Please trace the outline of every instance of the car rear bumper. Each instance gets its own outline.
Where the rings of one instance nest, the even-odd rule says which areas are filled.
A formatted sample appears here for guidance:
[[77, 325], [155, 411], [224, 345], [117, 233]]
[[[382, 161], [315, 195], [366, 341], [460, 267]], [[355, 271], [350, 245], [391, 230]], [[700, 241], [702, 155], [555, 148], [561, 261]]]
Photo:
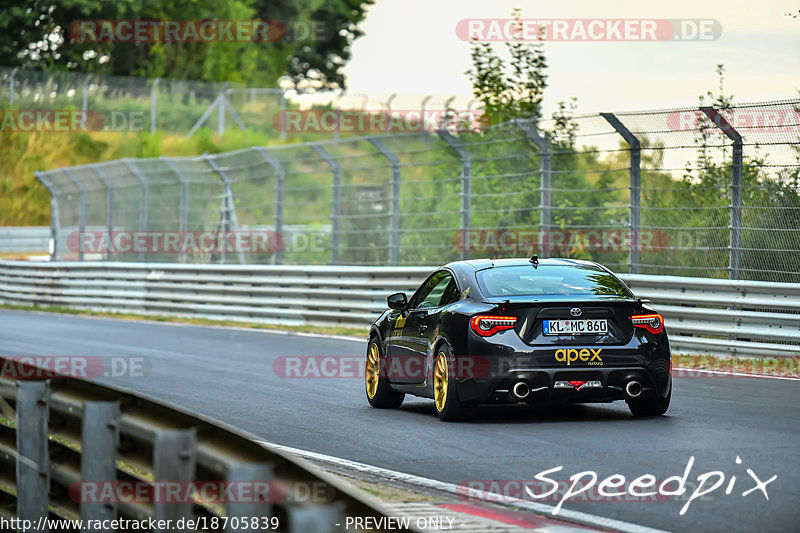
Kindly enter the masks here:
[[[671, 389], [671, 355], [666, 335], [647, 335], [634, 336], [626, 345], [562, 346], [536, 348], [517, 341], [510, 335], [500, 335], [487, 339], [475, 339], [469, 346], [470, 354], [456, 355], [456, 359], [467, 359], [474, 369], [471, 375], [463, 374], [457, 381], [458, 394], [461, 401], [483, 403], [506, 403], [524, 401], [534, 403], [566, 403], [605, 402], [632, 398], [626, 386], [634, 381], [642, 388], [638, 397], [666, 397]], [[530, 392], [522, 397], [514, 394], [514, 385], [523, 382]]]

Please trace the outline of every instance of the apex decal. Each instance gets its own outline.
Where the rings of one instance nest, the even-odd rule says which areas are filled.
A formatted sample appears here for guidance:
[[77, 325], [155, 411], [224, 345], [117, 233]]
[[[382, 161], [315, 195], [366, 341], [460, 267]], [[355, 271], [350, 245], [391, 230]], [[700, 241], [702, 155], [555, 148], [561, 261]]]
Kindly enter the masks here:
[[576, 361], [586, 362], [590, 365], [597, 366], [603, 366], [603, 361], [600, 355], [602, 348], [594, 349], [584, 349], [579, 350], [575, 349], [560, 349], [555, 352], [555, 360], [562, 363], [566, 362], [567, 366]]

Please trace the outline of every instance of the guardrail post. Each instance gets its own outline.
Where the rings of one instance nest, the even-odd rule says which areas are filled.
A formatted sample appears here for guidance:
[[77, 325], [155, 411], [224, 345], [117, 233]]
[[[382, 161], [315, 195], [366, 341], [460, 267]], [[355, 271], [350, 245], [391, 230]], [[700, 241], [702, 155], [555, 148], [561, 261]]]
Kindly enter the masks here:
[[[149, 218], [149, 181], [147, 178], [135, 164], [135, 163], [128, 159], [122, 159], [122, 161], [138, 180], [142, 188], [141, 209], [141, 231], [146, 233], [148, 231], [149, 223], [148, 216]], [[145, 257], [143, 250], [139, 255], [140, 262], [145, 262]]]
[[633, 274], [640, 273], [640, 207], [641, 183], [641, 144], [638, 138], [612, 113], [599, 113], [623, 138], [630, 146], [630, 213], [631, 245], [629, 256], [629, 272]]
[[341, 197], [341, 167], [337, 161], [321, 146], [315, 143], [310, 143], [311, 148], [331, 167], [333, 180], [332, 185], [331, 229], [331, 255], [330, 263], [334, 265], [338, 264], [340, 223]]
[[[153, 447], [153, 476], [154, 482], [173, 482], [186, 483], [194, 481], [196, 460], [196, 437], [194, 428], [186, 430], [161, 430], [156, 432]], [[192, 518], [192, 501], [171, 502], [165, 501], [163, 488], [155, 492], [153, 507], [154, 520], [171, 520], [173, 524], [180, 519], [188, 520]]]
[[[106, 185], [107, 193], [107, 230], [109, 234], [109, 238], [113, 240], [113, 228], [114, 220], [113, 216], [115, 191], [112, 183], [100, 166], [92, 166], [92, 168], [104, 183]], [[110, 246], [106, 254], [106, 259], [110, 261], [112, 258], [112, 251]]]
[[[119, 402], [97, 401], [84, 402], [83, 409], [81, 443], [82, 448], [81, 463], [81, 480], [85, 482], [114, 483], [117, 479], [117, 470], [116, 463], [119, 434], [120, 407]], [[95, 520], [114, 520], [117, 516], [117, 503], [89, 503], [81, 501], [80, 506], [80, 517], [82, 521]], [[95, 530], [85, 526], [82, 531], [89, 532]]]
[[[252, 518], [261, 519], [272, 516], [272, 492], [276, 488], [269, 483], [274, 479], [272, 468], [266, 463], [238, 463], [228, 468], [226, 483], [242, 483], [253, 487], [253, 498], [258, 500], [252, 503], [233, 500], [225, 505], [227, 517], [238, 517], [246, 521]], [[241, 523], [237, 524], [229, 520], [225, 532], [245, 531]], [[266, 496], [267, 500], [262, 500], [259, 496]], [[259, 487], [267, 489], [263, 491]]]
[[472, 168], [471, 155], [467, 149], [448, 131], [443, 129], [436, 131], [442, 140], [456, 152], [460, 159], [462, 168], [461, 175], [461, 221], [460, 225], [461, 233], [461, 259], [465, 260], [470, 258], [470, 251], [467, 245], [469, 238], [468, 234], [471, 229], [471, 194]]
[[51, 261], [56, 261], [59, 257], [59, 247], [58, 243], [60, 230], [60, 225], [58, 199], [55, 189], [52, 183], [47, 180], [45, 173], [36, 171], [34, 175], [48, 190], [51, 195], [51, 202], [50, 227], [52, 244], [49, 251]]
[[157, 87], [160, 82], [161, 78], [157, 77], [153, 82], [151, 86], [150, 95], [150, 133], [155, 133], [157, 124]]
[[[164, 161], [178, 178], [181, 184], [181, 194], [179, 206], [179, 229], [180, 233], [188, 231], [188, 192], [189, 182], [185, 175], [175, 163], [174, 161], [169, 158], [161, 157], [160, 159]], [[180, 250], [178, 258], [179, 262], [184, 263], [186, 262], [186, 254], [185, 250]]]
[[302, 507], [293, 507], [289, 509], [289, 533], [303, 533], [312, 531], [316, 533], [337, 533], [345, 529], [340, 525], [343, 523], [344, 509], [342, 505], [338, 503], [327, 505], [312, 506]]
[[72, 169], [68, 168], [64, 170], [68, 178], [79, 188], [79, 219], [78, 258], [79, 262], [84, 260], [83, 241], [83, 235], [85, 234], [86, 226], [86, 188], [82, 181], [76, 177]]
[[[231, 184], [233, 180], [230, 177], [215, 160], [207, 156], [203, 156], [202, 158], [222, 180], [224, 188], [222, 206], [220, 215], [220, 219], [225, 232], [234, 232], [238, 230], [238, 222], [233, 197]], [[240, 248], [237, 252], [238, 264], [245, 264], [243, 252]], [[221, 252], [221, 262], [226, 263], [227, 252], [223, 249]]]
[[400, 192], [401, 166], [399, 158], [390, 150], [382, 140], [376, 137], [368, 137], [368, 139], [375, 147], [391, 164], [390, 230], [389, 257], [389, 265], [394, 266], [398, 265], [399, 255], [400, 204]]
[[286, 171], [282, 164], [264, 147], [257, 147], [256, 150], [262, 157], [274, 170], [276, 176], [275, 195], [276, 193], [275, 204], [275, 231], [277, 239], [276, 243], [278, 247], [274, 255], [274, 260], [275, 264], [282, 264], [284, 243], [283, 238], [283, 221], [284, 215], [283, 210], [285, 181]]
[[729, 244], [729, 279], [740, 280], [740, 255], [741, 247], [743, 164], [743, 140], [741, 136], [716, 108], [710, 107], [701, 107], [700, 110], [710, 119], [712, 123], [726, 135], [733, 143], [731, 167], [731, 192], [730, 215]]
[[523, 133], [527, 139], [533, 143], [538, 149], [541, 161], [540, 168], [540, 224], [539, 249], [540, 257], [550, 257], [551, 204], [552, 176], [552, 147], [547, 138], [540, 135], [535, 122], [529, 119], [515, 119], [515, 123]]
[[17, 516], [22, 520], [29, 520], [36, 525], [41, 518], [46, 518], [48, 514], [48, 497], [50, 478], [48, 443], [48, 415], [49, 381], [18, 381], [16, 409], [16, 447], [18, 456], [16, 462]]

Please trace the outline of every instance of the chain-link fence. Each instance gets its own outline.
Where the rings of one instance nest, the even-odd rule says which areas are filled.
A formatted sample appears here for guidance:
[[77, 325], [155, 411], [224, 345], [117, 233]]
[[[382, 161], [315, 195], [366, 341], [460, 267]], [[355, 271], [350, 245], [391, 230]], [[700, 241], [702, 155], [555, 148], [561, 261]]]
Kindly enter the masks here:
[[[557, 121], [514, 120], [473, 130], [384, 134], [250, 149], [202, 157], [121, 160], [37, 173], [53, 195], [52, 226], [56, 259], [372, 265], [433, 265], [467, 257], [555, 256], [595, 260], [621, 272], [800, 282], [800, 98], [786, 101], [738, 105], [729, 109], [689, 108], [644, 112], [588, 115]], [[197, 232], [207, 232], [223, 239], [213, 241]], [[140, 238], [139, 246], [123, 246]]]
[[[286, 111], [312, 107], [370, 111], [391, 109], [395, 95], [354, 94], [343, 91], [320, 91], [304, 94], [292, 89], [246, 87], [240, 84], [193, 81], [162, 78], [155, 79], [88, 74], [62, 71], [41, 71], [0, 66], [0, 109], [7, 107], [19, 110], [87, 110], [103, 119], [102, 128], [108, 131], [159, 131], [190, 136], [203, 127], [221, 135], [230, 130], [246, 130], [259, 132], [283, 141], [305, 140], [310, 137], [303, 131], [292, 131], [275, 126]], [[464, 99], [428, 95], [412, 98], [414, 110], [437, 110], [441, 112], [458, 104], [464, 107]], [[333, 138], [339, 138], [339, 129], [326, 132]]]

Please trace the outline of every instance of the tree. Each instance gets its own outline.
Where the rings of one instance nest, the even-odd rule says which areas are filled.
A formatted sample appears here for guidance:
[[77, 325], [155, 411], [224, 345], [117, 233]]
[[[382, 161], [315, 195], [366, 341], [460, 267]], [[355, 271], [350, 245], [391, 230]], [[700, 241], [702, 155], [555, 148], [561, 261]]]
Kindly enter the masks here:
[[[94, 0], [17, 0], [11, 5], [2, 6], [3, 16], [0, 20], [0, 64], [39, 69], [60, 69], [101, 74], [156, 77], [161, 76], [193, 80], [242, 82], [253, 85], [275, 86], [284, 77], [296, 85], [308, 80], [307, 86], [315, 88], [344, 87], [342, 67], [350, 58], [350, 44], [361, 35], [357, 25], [365, 18], [365, 8], [374, 0], [235, 0], [208, 3], [195, 0], [176, 0], [166, 3], [159, 0], [119, 0], [113, 3]], [[70, 24], [81, 20], [217, 20], [221, 21], [252, 20], [277, 20], [286, 27], [286, 35], [277, 42], [250, 41], [220, 42], [83, 42], [69, 38]], [[324, 29], [323, 35], [308, 32], [313, 27]]]
[[466, 73], [473, 85], [473, 94], [483, 105], [485, 123], [497, 123], [514, 118], [531, 118], [537, 121], [541, 116], [541, 104], [544, 92], [547, 86], [547, 77], [545, 73], [547, 65], [542, 42], [531, 43], [523, 41], [522, 32], [521, 10], [513, 9], [512, 14], [516, 36], [513, 41], [505, 42], [510, 58], [508, 65], [495, 51], [491, 43], [473, 42], [471, 51], [472, 67]]

